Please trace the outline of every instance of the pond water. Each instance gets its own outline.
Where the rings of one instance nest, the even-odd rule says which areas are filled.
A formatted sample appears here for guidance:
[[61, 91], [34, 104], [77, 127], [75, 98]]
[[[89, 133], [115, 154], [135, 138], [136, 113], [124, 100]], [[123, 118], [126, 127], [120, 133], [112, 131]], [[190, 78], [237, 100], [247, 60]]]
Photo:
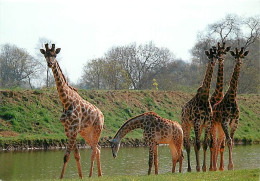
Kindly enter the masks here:
[[[49, 179], [58, 179], [63, 165], [63, 158], [65, 150], [52, 150], [44, 151], [24, 151], [0, 152], [0, 180], [26, 180]], [[112, 158], [111, 148], [102, 148], [101, 153], [101, 157], [102, 171], [104, 176], [127, 175], [146, 175], [148, 168], [148, 148], [144, 147], [139, 147], [137, 148], [120, 148], [117, 159]], [[247, 169], [260, 168], [260, 145], [251, 145], [243, 146], [234, 146], [233, 155], [234, 169]], [[168, 146], [159, 146], [159, 174], [166, 173], [171, 173], [171, 167], [172, 167], [170, 150]], [[90, 165], [90, 161], [91, 149], [80, 149], [83, 177], [88, 177]], [[67, 167], [64, 178], [78, 178], [76, 163], [73, 154], [71, 154], [71, 158]], [[192, 171], [195, 171], [196, 164], [194, 151], [192, 149], [191, 154]], [[187, 172], [187, 158], [185, 149], [184, 152], [183, 172]], [[225, 161], [225, 169], [227, 169], [228, 159], [228, 149], [226, 148], [224, 157]], [[93, 176], [97, 178], [97, 168], [95, 163], [94, 168]], [[201, 165], [202, 163], [202, 155], [203, 149], [200, 150], [201, 156]], [[177, 162], [176, 169], [176, 173], [179, 166]], [[207, 161], [209, 164], [209, 151]], [[152, 173], [154, 175], [154, 169]]]

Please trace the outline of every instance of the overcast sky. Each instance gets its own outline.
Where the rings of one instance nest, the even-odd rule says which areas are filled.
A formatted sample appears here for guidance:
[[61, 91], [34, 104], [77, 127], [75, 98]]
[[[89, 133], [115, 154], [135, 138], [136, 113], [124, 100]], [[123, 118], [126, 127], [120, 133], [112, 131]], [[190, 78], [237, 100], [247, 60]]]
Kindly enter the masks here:
[[222, 19], [228, 14], [236, 14], [244, 17], [259, 15], [260, 9], [260, 0], [218, 0], [214, 1], [210, 0], [148, 0], [81, 0], [83, 1], [75, 0], [71, 1], [59, 0], [0, 0], [0, 44], [10, 43], [27, 50], [31, 55], [35, 55], [37, 45], [39, 38], [43, 37], [54, 41], [57, 47], [61, 47], [61, 52], [57, 59], [61, 58], [60, 66], [75, 84], [82, 74], [82, 68], [85, 63], [91, 59], [103, 56], [111, 47], [121, 45], [126, 45], [133, 42], [142, 43], [153, 41], [156, 46], [169, 48], [175, 55], [178, 58], [189, 61], [190, 57], [189, 51], [195, 44], [198, 32], [203, 30], [210, 24]]

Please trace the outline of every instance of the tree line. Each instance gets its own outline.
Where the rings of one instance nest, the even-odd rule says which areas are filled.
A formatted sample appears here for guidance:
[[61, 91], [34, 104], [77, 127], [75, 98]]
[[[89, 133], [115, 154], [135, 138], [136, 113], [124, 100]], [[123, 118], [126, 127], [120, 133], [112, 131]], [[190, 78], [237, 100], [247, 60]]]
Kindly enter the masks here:
[[[134, 42], [123, 46], [115, 46], [110, 49], [101, 57], [89, 60], [83, 67], [83, 73], [78, 83], [74, 86], [86, 89], [108, 89], [112, 90], [129, 89], [141, 90], [142, 89], [152, 89], [155, 84], [157, 89], [162, 90], [195, 90], [201, 83], [204, 76], [207, 60], [204, 52], [212, 46], [217, 44], [217, 42], [224, 42], [233, 48], [238, 47], [244, 47], [250, 51], [248, 57], [244, 60], [240, 76], [238, 93], [259, 93], [260, 79], [259, 73], [260, 67], [259, 61], [260, 59], [260, 35], [260, 17], [252, 17], [244, 18], [234, 15], [227, 15], [226, 17], [214, 23], [210, 24], [202, 31], [198, 33], [196, 43], [190, 51], [192, 58], [189, 62], [176, 58], [173, 52], [165, 47], [158, 47], [152, 41], [147, 43], [138, 45]], [[0, 56], [0, 85], [2, 88], [21, 87], [29, 88], [44, 87], [50, 87], [55, 85], [51, 71], [42, 62], [42, 56], [38, 55], [34, 58], [25, 50], [14, 45], [4, 44], [1, 49]], [[230, 78], [233, 71], [234, 60], [228, 53], [224, 63], [224, 82], [227, 89]], [[52, 43], [49, 39], [40, 38], [36, 48], [39, 49], [41, 44], [46, 43]], [[212, 82], [212, 88], [215, 88], [217, 69], [215, 65], [214, 75]]]

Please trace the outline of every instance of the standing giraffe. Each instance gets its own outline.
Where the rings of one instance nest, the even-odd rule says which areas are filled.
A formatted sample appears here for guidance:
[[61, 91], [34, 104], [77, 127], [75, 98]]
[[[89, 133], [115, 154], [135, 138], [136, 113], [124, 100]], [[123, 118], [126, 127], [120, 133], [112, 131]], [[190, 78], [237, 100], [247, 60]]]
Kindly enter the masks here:
[[[225, 145], [225, 139], [227, 140], [227, 144], [229, 149], [229, 159], [228, 170], [232, 170], [233, 168], [232, 153], [234, 134], [238, 126], [239, 116], [240, 111], [237, 102], [236, 95], [237, 91], [239, 74], [242, 62], [242, 57], [243, 59], [247, 55], [249, 51], [244, 52], [244, 47], [239, 51], [236, 47], [235, 52], [231, 51], [231, 55], [235, 58], [235, 64], [232, 76], [230, 82], [229, 88], [221, 102], [216, 104], [213, 108], [213, 123], [215, 128], [212, 132], [213, 148], [213, 170], [217, 170], [217, 160], [219, 150], [220, 152], [220, 165], [219, 170], [224, 170], [223, 154]], [[228, 124], [231, 128], [229, 134]], [[217, 137], [217, 132], [218, 134], [218, 140]]]
[[[210, 101], [212, 107], [212, 109], [215, 104], [220, 102], [223, 98], [224, 96], [223, 85], [224, 77], [223, 79], [224, 69], [224, 61], [225, 57], [224, 56], [230, 49], [230, 47], [225, 48], [225, 44], [224, 42], [222, 47], [220, 43], [218, 43], [217, 56], [218, 62], [219, 64], [217, 78], [216, 86], [215, 90], [212, 95]], [[212, 159], [213, 153], [212, 155], [213, 148], [211, 143], [210, 150], [210, 169], [208, 170], [213, 170], [212, 165], [213, 157]], [[212, 121], [211, 130], [216, 129], [215, 126]]]
[[210, 101], [212, 107], [212, 109], [214, 105], [222, 100], [224, 96], [223, 88], [223, 84], [224, 78], [223, 79], [224, 67], [224, 61], [225, 57], [222, 55], [225, 55], [230, 49], [230, 47], [225, 48], [225, 44], [224, 42], [222, 48], [220, 43], [218, 43], [217, 56], [217, 57], [219, 64], [217, 77], [217, 81], [215, 90], [212, 95]]
[[192, 171], [191, 170], [190, 161], [190, 135], [191, 127], [193, 126], [195, 132], [195, 136], [194, 147], [196, 158], [196, 169], [199, 173], [200, 169], [199, 151], [200, 149], [200, 138], [202, 131], [203, 127], [205, 127], [205, 136], [203, 144], [204, 155], [203, 168], [202, 166], [203, 171], [206, 171], [206, 152], [208, 144], [208, 133], [210, 132], [210, 128], [212, 119], [212, 110], [211, 105], [209, 99], [209, 93], [210, 87], [213, 71], [215, 65], [216, 51], [217, 51], [216, 47], [212, 47], [214, 48], [209, 51], [205, 51], [205, 53], [208, 57], [209, 61], [203, 82], [197, 91], [197, 94], [188, 102], [186, 104], [182, 109], [182, 115], [181, 119], [184, 136], [184, 146], [186, 150], [188, 159], [188, 172]]
[[76, 159], [79, 177], [82, 178], [82, 173], [80, 161], [80, 154], [77, 146], [76, 139], [78, 133], [82, 136], [91, 147], [92, 149], [91, 160], [91, 164], [89, 176], [90, 177], [92, 176], [94, 160], [97, 158], [98, 176], [102, 175], [101, 169], [100, 156], [100, 148], [98, 144], [99, 139], [101, 132], [103, 128], [104, 121], [104, 117], [101, 111], [95, 106], [91, 104], [85, 100], [81, 98], [76, 89], [70, 86], [67, 81], [56, 59], [56, 55], [60, 52], [60, 48], [55, 49], [55, 44], [52, 44], [52, 48], [50, 50], [48, 44], [45, 45], [46, 50], [40, 49], [41, 53], [45, 56], [48, 66], [52, 69], [55, 79], [60, 100], [61, 100], [63, 107], [63, 112], [60, 120], [64, 127], [65, 133], [68, 139], [68, 143], [64, 157], [64, 163], [61, 174], [60, 179], [63, 178], [66, 167], [69, 160], [71, 151], [74, 151], [74, 155], [75, 159]]
[[172, 171], [174, 174], [176, 164], [179, 160], [179, 172], [183, 171], [182, 170], [182, 165], [183, 155], [182, 151], [183, 141], [183, 132], [181, 127], [179, 123], [174, 121], [169, 120], [161, 117], [153, 112], [148, 112], [137, 116], [129, 120], [123, 124], [114, 137], [110, 142], [112, 150], [113, 157], [115, 158], [119, 149], [121, 140], [126, 134], [135, 129], [140, 128], [144, 130], [144, 134], [143, 134], [145, 142], [147, 142], [149, 147], [149, 167], [148, 174], [150, 176], [153, 163], [154, 161], [155, 170], [155, 174], [158, 174], [158, 151], [157, 144], [169, 144], [172, 156]]

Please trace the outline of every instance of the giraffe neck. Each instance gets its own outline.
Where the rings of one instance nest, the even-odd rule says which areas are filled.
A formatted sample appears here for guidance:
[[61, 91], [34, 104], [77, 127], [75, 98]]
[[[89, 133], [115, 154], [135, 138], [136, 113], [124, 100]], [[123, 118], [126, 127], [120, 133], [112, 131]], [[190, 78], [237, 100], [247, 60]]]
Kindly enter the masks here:
[[62, 101], [63, 105], [66, 104], [69, 97], [69, 95], [68, 95], [71, 88], [68, 84], [68, 83], [57, 61], [57, 59], [52, 67], [53, 75], [54, 75], [56, 84], [60, 99]]
[[202, 85], [201, 85], [197, 94], [201, 94], [199, 96], [206, 100], [207, 99], [208, 101], [209, 95], [210, 86], [211, 84], [211, 80], [212, 78], [214, 65], [210, 62], [212, 61], [210, 61], [207, 66], [207, 68], [204, 78]]
[[241, 62], [240, 64], [238, 60], [238, 63], [236, 63], [234, 68], [232, 76], [230, 82], [229, 88], [226, 95], [224, 96], [229, 96], [230, 99], [235, 99], [236, 97], [238, 84], [239, 76], [241, 66]]
[[123, 137], [128, 133], [133, 130], [139, 128], [143, 128], [143, 122], [145, 121], [146, 115], [144, 114], [137, 116], [129, 120], [123, 124], [116, 134], [114, 138], [114, 139], [118, 140], [119, 143]]
[[223, 91], [223, 79], [224, 65], [223, 60], [219, 60], [219, 64], [218, 71], [217, 79], [216, 88], [214, 92], [211, 97], [211, 100], [210, 101], [212, 106], [217, 103], [221, 100], [222, 100], [224, 94]]

